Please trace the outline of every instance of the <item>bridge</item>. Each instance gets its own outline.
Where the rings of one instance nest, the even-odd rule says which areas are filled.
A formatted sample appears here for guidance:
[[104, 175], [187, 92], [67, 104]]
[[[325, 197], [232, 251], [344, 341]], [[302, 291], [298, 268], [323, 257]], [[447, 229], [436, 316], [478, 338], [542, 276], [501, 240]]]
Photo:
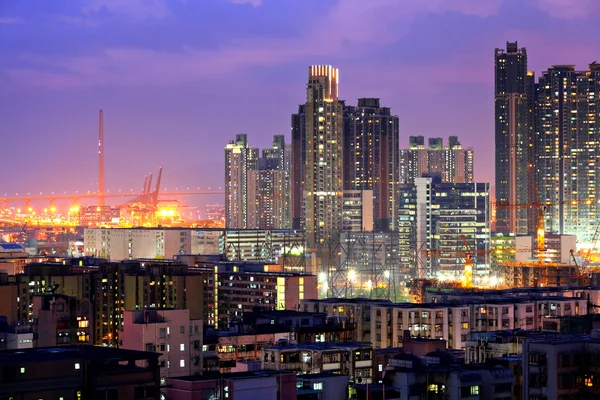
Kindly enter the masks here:
[[[127, 192], [118, 192], [112, 193], [108, 192], [103, 194], [96, 192], [73, 193], [69, 194], [66, 193], [60, 194], [52, 192], [48, 194], [32, 195], [18, 195], [7, 197], [0, 197], [0, 210], [7, 209], [10, 205], [16, 202], [23, 202], [26, 209], [30, 207], [30, 203], [36, 201], [46, 201], [51, 208], [56, 200], [71, 200], [74, 204], [78, 204], [81, 199], [119, 198], [134, 198], [143, 195], [143, 193]], [[159, 197], [172, 197], [198, 195], [224, 195], [224, 190], [220, 189], [216, 190], [212, 189], [196, 189], [198, 190], [174, 191], [160, 192]]]

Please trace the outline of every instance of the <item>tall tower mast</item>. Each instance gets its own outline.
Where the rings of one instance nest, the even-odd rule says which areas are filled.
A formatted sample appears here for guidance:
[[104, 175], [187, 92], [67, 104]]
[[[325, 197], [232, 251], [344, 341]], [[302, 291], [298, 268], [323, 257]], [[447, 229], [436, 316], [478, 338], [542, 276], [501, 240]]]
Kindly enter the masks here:
[[98, 202], [98, 206], [105, 206], [104, 189], [104, 158], [103, 125], [103, 111], [100, 107], [99, 116], [99, 168], [98, 195], [99, 193]]

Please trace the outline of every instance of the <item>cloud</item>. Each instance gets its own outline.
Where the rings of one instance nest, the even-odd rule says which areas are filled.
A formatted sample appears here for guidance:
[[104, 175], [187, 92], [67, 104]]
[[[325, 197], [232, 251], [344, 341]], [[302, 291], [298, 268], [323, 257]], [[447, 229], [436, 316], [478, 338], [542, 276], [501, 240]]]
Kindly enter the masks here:
[[136, 20], [152, 19], [156, 20], [160, 20], [173, 16], [168, 6], [168, 0], [91, 0], [82, 10], [84, 14], [91, 16], [104, 10]]
[[257, 7], [261, 5], [262, 4], [262, 0], [228, 0], [231, 2], [235, 4], [249, 4], [253, 6], [253, 7]]
[[0, 24], [16, 24], [21, 23], [24, 21], [20, 18], [1, 17], [0, 18]]
[[596, 0], [536, 0], [536, 6], [549, 14], [552, 18], [571, 19], [595, 18], [600, 12], [600, 1]]
[[[48, 70], [41, 70], [36, 77], [35, 70], [14, 68], [8, 71], [13, 79], [34, 86], [47, 86], [53, 88], [66, 88], [105, 85], [117, 85], [132, 86], [142, 85], [159, 86], [201, 81], [217, 76], [227, 75], [239, 70], [257, 67], [272, 67], [310, 59], [320, 62], [330, 62], [334, 60], [358, 59], [372, 51], [374, 47], [396, 43], [407, 33], [413, 20], [421, 14], [441, 14], [451, 12], [483, 18], [489, 17], [497, 12], [502, 0], [452, 0], [404, 0], [400, 2], [396, 0], [339, 0], [322, 15], [318, 16], [296, 37], [244, 38], [235, 40], [214, 50], [201, 50], [188, 46], [177, 52], [170, 52], [139, 48], [108, 48], [96, 55], [66, 58], [39, 57], [36, 62], [46, 64], [53, 69], [58, 67], [69, 72], [55, 75]], [[165, 18], [170, 14], [164, 0], [133, 0], [126, 2], [115, 0], [93, 0], [93, 10], [99, 11], [103, 8], [126, 15], [132, 15], [140, 10], [131, 4], [143, 5], [146, 18]]]

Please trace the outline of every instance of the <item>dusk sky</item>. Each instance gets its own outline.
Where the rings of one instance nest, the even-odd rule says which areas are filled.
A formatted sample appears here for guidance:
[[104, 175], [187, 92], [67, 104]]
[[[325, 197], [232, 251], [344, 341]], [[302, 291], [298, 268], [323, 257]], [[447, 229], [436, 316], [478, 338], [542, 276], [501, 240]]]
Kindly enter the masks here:
[[252, 147], [267, 147], [276, 133], [290, 138], [290, 116], [304, 100], [308, 64], [330, 64], [340, 69], [340, 97], [353, 105], [359, 97], [377, 97], [400, 118], [401, 145], [406, 147], [409, 135], [442, 136], [457, 135], [464, 146], [475, 148], [476, 181], [492, 182], [494, 149], [493, 92], [493, 49], [515, 39], [528, 50], [529, 68], [538, 74], [552, 64], [573, 64], [584, 70], [591, 61], [600, 60], [599, 0], [229, 0], [0, 0], [0, 127], [3, 172], [0, 178], [0, 195], [31, 191], [94, 191], [97, 187], [98, 108], [102, 106], [105, 116], [106, 189], [140, 189], [145, 175], [164, 167], [163, 188], [223, 187], [224, 145], [238, 133], [247, 133]]

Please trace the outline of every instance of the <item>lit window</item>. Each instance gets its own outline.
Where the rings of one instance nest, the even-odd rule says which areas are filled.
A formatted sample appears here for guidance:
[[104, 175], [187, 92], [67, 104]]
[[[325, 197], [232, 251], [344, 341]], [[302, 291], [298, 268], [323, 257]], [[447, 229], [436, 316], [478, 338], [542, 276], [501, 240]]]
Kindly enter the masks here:
[[186, 360], [182, 359], [180, 361], [180, 367], [183, 367], [181, 368], [185, 367], [185, 361]]
[[87, 320], [82, 320], [78, 321], [78, 327], [81, 328], [87, 328], [89, 325], [89, 321]]
[[185, 351], [185, 344], [181, 343], [183, 344], [180, 344], [180, 351]]
[[78, 370], [80, 369], [80, 363], [75, 363], [74, 366], [75, 369]]
[[171, 345], [167, 344], [167, 352], [170, 352], [170, 346]]
[[322, 382], [318, 382], [313, 384], [313, 390], [323, 390], [323, 384]]
[[471, 386], [470, 393], [472, 395], [478, 395], [479, 393], [479, 386]]
[[24, 374], [26, 370], [25, 367], [21, 367], [20, 369], [20, 373], [23, 374]]

